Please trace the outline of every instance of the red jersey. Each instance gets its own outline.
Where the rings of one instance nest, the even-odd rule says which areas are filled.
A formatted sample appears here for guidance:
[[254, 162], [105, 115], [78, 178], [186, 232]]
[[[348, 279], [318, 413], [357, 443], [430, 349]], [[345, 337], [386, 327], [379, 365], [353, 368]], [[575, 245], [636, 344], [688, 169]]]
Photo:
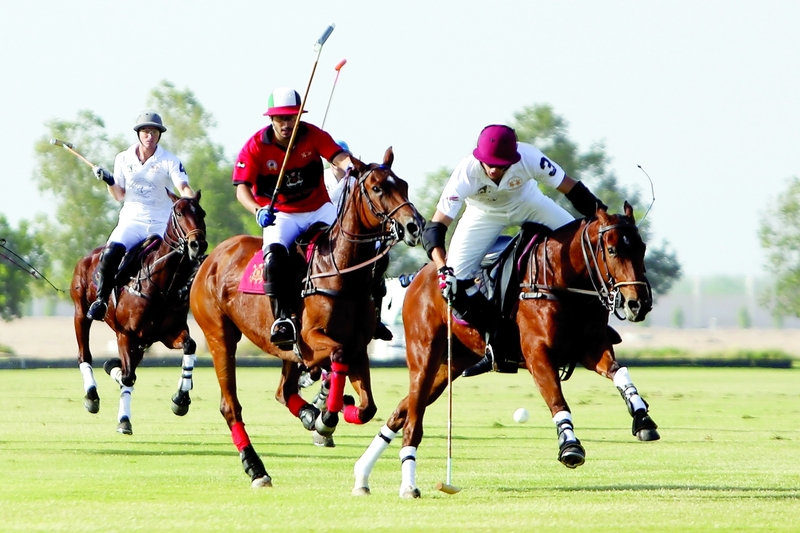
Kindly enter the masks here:
[[[330, 200], [324, 183], [322, 157], [331, 162], [343, 150], [328, 133], [313, 125], [299, 121], [297, 133], [275, 204], [277, 210], [285, 213], [314, 211]], [[232, 180], [234, 185], [245, 184], [250, 187], [255, 200], [263, 207], [271, 202], [286, 152], [285, 148], [274, 142], [273, 126], [269, 125], [250, 138], [240, 152], [233, 171]]]

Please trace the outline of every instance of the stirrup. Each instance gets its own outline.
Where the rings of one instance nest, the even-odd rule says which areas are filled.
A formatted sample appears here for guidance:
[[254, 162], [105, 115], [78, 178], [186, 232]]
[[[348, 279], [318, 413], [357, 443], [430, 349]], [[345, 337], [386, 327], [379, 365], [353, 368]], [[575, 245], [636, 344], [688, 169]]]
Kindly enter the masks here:
[[96, 321], [103, 321], [109, 307], [106, 302], [98, 299], [92, 303], [90, 307], [87, 312], [86, 317]]
[[289, 318], [281, 318], [274, 321], [271, 332], [270, 342], [282, 349], [289, 349], [292, 345], [296, 343], [297, 335], [297, 330], [293, 321]]

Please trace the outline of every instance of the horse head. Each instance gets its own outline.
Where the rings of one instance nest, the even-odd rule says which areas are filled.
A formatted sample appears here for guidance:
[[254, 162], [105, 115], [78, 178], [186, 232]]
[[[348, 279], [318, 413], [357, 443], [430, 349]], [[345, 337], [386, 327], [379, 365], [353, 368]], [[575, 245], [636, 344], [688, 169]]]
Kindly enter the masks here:
[[206, 252], [208, 245], [206, 238], [205, 212], [200, 205], [201, 194], [198, 189], [194, 197], [180, 197], [167, 190], [167, 192], [173, 203], [170, 219], [165, 236], [165, 241], [175, 250], [194, 262], [198, 261]]
[[353, 157], [351, 159], [359, 175], [353, 194], [355, 200], [361, 199], [358, 209], [358, 215], [363, 224], [369, 229], [384, 228], [395, 241], [403, 241], [410, 246], [415, 246], [420, 242], [424, 219], [408, 198], [408, 184], [394, 173], [391, 169], [394, 157], [390, 146], [385, 152], [382, 164], [366, 164]]
[[[598, 209], [596, 213], [597, 218], [593, 223], [587, 224], [582, 237], [584, 257], [599, 293], [606, 298], [604, 304], [620, 318], [625, 318], [633, 322], [641, 322], [652, 308], [652, 295], [650, 285], [646, 277], [644, 259], [646, 248], [636, 225], [632, 206], [626, 201], [624, 205], [624, 215], [609, 215], [605, 209]], [[591, 241], [588, 227], [595, 225], [597, 238], [590, 252]], [[620, 309], [625, 315], [618, 315]]]

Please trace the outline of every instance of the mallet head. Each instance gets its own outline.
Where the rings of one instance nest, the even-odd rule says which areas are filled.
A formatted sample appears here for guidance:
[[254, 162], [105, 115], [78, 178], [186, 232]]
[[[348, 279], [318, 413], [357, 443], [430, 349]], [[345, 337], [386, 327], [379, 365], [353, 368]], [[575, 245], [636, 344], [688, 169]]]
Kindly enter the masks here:
[[58, 146], [62, 146], [68, 148], [73, 148], [73, 145], [70, 143], [56, 139], [57, 138], [51, 138], [49, 142], [54, 145]]
[[345, 65], [347, 61], [346, 59], [342, 59], [335, 67], [335, 69], [337, 72]]

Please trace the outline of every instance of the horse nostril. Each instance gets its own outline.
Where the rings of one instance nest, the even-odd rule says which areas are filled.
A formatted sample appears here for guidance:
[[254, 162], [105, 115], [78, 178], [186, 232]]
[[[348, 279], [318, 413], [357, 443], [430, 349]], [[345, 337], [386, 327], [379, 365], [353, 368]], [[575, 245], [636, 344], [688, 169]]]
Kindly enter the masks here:
[[636, 300], [629, 300], [628, 303], [628, 307], [634, 314], [638, 313], [641, 309], [640, 301]]
[[420, 232], [420, 228], [417, 224], [412, 222], [407, 225], [407, 229], [410, 235], [414, 236], [414, 237], [418, 236], [419, 232]]

